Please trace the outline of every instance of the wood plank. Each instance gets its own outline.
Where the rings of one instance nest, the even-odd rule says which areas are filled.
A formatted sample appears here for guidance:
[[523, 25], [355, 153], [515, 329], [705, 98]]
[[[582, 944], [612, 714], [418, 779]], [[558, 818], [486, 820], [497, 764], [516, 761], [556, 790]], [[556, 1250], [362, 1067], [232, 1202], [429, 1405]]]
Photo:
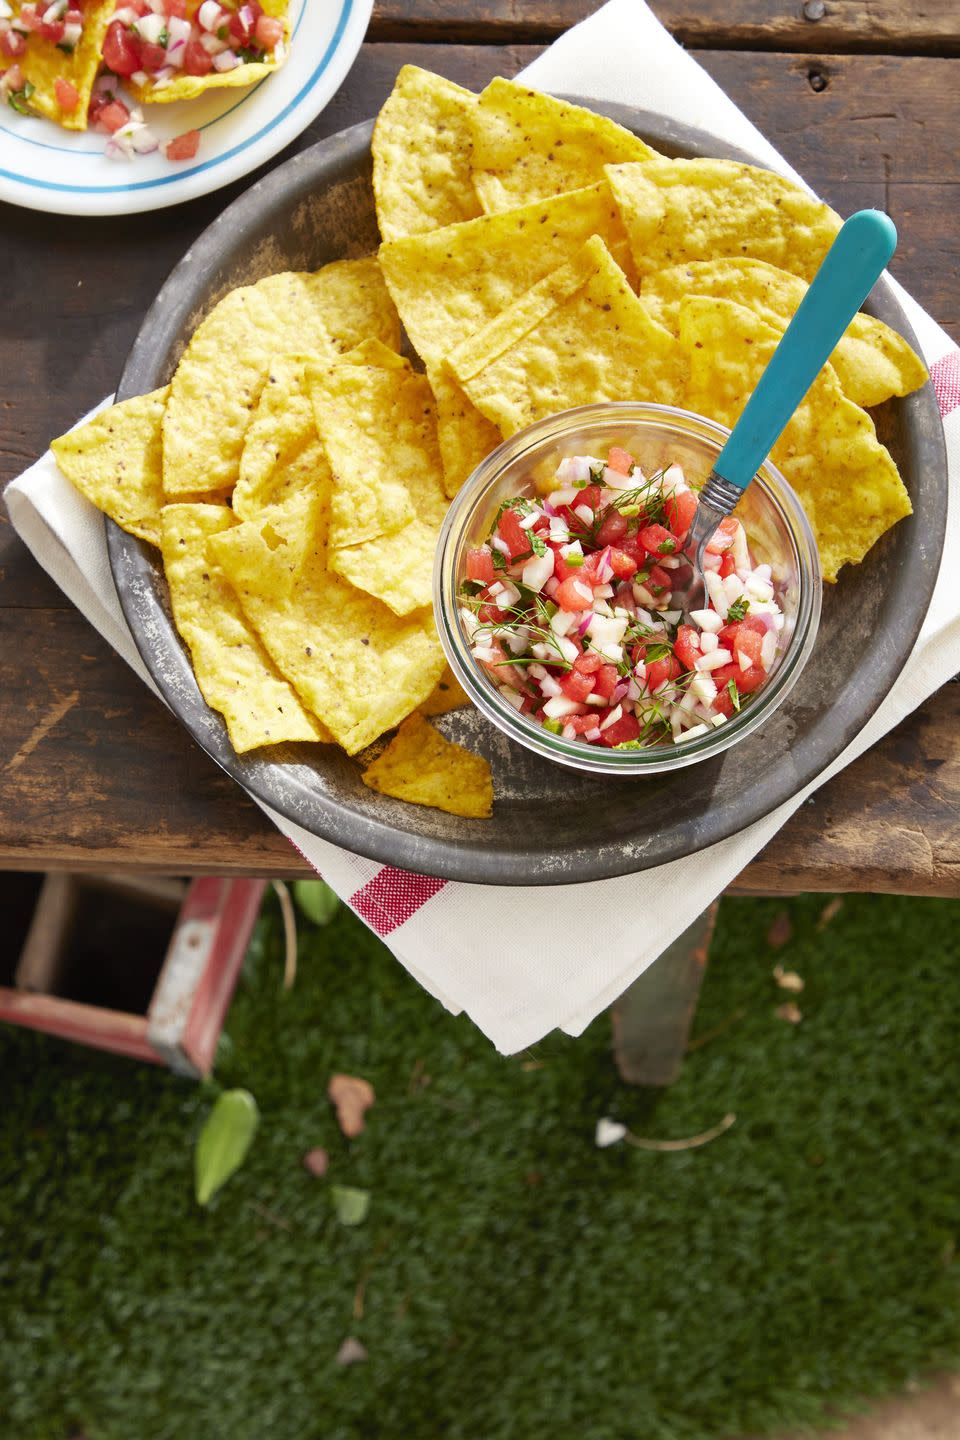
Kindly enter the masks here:
[[[287, 878], [310, 872], [306, 862], [192, 740], [77, 613], [34, 609], [13, 616], [0, 611], [0, 728], [16, 758], [44, 718], [44, 706], [63, 692], [59, 672], [69, 654], [78, 654], [83, 668], [76, 677], [77, 700], [20, 763], [0, 771], [0, 867], [12, 869], [128, 870], [175, 874], [240, 874]], [[736, 883], [741, 889], [782, 893], [840, 890], [955, 896], [960, 888], [960, 684], [949, 685], [803, 807]], [[10, 683], [15, 651], [32, 655], [44, 685], [18, 691]]]
[[[904, 0], [741, 0], [733, 7], [725, 0], [653, 0], [651, 7], [670, 33], [690, 48], [775, 50], [948, 55], [960, 53], [960, 12], [954, 0], [921, 0], [917, 5]], [[407, 0], [377, 0], [369, 34], [371, 40], [411, 41], [440, 40], [452, 43], [548, 42], [596, 10], [596, 0], [484, 0], [481, 14], [472, 0], [419, 0], [415, 7]]]

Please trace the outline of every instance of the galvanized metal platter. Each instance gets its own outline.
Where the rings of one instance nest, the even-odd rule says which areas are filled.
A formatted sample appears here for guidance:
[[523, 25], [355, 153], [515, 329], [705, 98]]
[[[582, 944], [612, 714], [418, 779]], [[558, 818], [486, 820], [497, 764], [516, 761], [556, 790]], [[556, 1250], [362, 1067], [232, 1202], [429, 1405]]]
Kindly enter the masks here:
[[[359, 765], [334, 746], [294, 746], [237, 757], [219, 715], [206, 707], [170, 617], [164, 578], [156, 552], [107, 521], [109, 553], [118, 595], [139, 651], [168, 704], [197, 742], [249, 792], [309, 832], [379, 861], [423, 873], [474, 883], [536, 885], [581, 882], [630, 873], [700, 851], [743, 829], [793, 796], [834, 760], [863, 727], [895, 682], [916, 639], [936, 581], [946, 521], [946, 458], [940, 418], [930, 383], [917, 393], [884, 406], [877, 425], [901, 469], [915, 509], [872, 550], [863, 565], [843, 571], [838, 585], [827, 586], [818, 640], [807, 667], [788, 700], [763, 728], [716, 760], [669, 776], [609, 780], [574, 774], [512, 745], [474, 709], [451, 713], [436, 722], [447, 734], [489, 757], [496, 799], [491, 820], [467, 820], [378, 795], [361, 784]], [[312, 270], [331, 260], [370, 254], [379, 243], [370, 184], [372, 121], [346, 130], [290, 159], [246, 192], [209, 227], [170, 275], [146, 317], [124, 369], [118, 396], [125, 398], [166, 384], [195, 326], [227, 291], [281, 270]], [[586, 102], [632, 130], [667, 155], [751, 159], [708, 134], [632, 108]], [[880, 281], [867, 308], [915, 343], [909, 324], [887, 281]]]

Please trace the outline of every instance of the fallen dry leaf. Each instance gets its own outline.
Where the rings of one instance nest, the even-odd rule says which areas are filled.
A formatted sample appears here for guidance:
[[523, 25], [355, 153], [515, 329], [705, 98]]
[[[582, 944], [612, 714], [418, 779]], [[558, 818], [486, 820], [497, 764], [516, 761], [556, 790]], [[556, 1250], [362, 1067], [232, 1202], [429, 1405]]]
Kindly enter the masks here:
[[335, 1363], [339, 1366], [349, 1366], [354, 1364], [366, 1362], [369, 1354], [363, 1344], [353, 1337], [348, 1336], [342, 1341], [335, 1358]]
[[773, 976], [778, 986], [782, 989], [792, 993], [802, 993], [805, 983], [801, 976], [794, 971], [785, 971], [782, 965], [777, 964], [773, 970]]
[[321, 1147], [315, 1147], [304, 1154], [302, 1163], [309, 1173], [317, 1178], [323, 1178], [327, 1171], [329, 1163], [329, 1157], [327, 1151]]
[[365, 1128], [365, 1113], [375, 1102], [374, 1088], [364, 1079], [343, 1074], [336, 1074], [331, 1077], [328, 1087], [328, 1098], [335, 1107], [339, 1126], [345, 1138], [356, 1138]]
[[767, 942], [772, 948], [777, 949], [781, 948], [791, 940], [793, 933], [793, 928], [789, 913], [785, 909], [777, 913], [772, 922], [767, 935]]
[[836, 896], [828, 902], [819, 916], [816, 929], [820, 931], [827, 927], [836, 916], [842, 908], [844, 904], [844, 898], [841, 896]]
[[799, 1024], [803, 1018], [802, 1013], [798, 1006], [793, 1002], [787, 1002], [775, 1008], [775, 1014], [777, 1018], [791, 1024]]

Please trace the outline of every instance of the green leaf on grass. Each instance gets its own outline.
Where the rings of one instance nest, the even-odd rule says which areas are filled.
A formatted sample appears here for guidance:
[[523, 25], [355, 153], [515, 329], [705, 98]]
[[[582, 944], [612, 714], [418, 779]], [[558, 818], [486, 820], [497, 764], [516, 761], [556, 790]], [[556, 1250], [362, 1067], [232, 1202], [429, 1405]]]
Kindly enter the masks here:
[[317, 925], [323, 926], [329, 923], [339, 907], [339, 897], [325, 882], [318, 880], [295, 881], [293, 887], [294, 897], [298, 907], [307, 918]]
[[205, 1205], [242, 1164], [248, 1152], [259, 1122], [259, 1110], [253, 1097], [247, 1090], [235, 1089], [221, 1093], [200, 1132], [195, 1151], [195, 1194], [199, 1205]]
[[350, 1226], [361, 1225], [368, 1215], [371, 1199], [369, 1191], [346, 1186], [332, 1185], [330, 1189], [331, 1198], [338, 1218], [343, 1225]]

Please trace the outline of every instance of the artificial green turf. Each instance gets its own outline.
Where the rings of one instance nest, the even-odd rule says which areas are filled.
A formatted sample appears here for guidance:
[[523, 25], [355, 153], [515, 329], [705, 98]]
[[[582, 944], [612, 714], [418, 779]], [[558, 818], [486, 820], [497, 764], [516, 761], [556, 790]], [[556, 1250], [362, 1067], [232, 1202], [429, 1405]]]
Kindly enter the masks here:
[[[958, 1087], [958, 903], [851, 897], [825, 931], [815, 929], [823, 898], [791, 903], [795, 939], [775, 955], [764, 941], [776, 904], [725, 901], [695, 1029], [727, 1028], [689, 1056], [682, 1078], [659, 1102], [616, 1081], [604, 1018], [579, 1041], [554, 1036], [526, 1058], [500, 1059], [465, 1019], [447, 1018], [349, 915], [304, 936], [295, 991], [284, 994], [276, 917], [263, 921], [230, 1017], [218, 1082], [250, 1088], [261, 1106], [261, 1126], [245, 1166], [203, 1211], [192, 1200], [192, 1146], [212, 1093], [143, 1067], [0, 1026], [0, 1436], [10, 1440], [193, 1440], [704, 1440], [818, 1419], [826, 1406], [892, 1388], [931, 1365], [956, 1360], [960, 1351]], [[595, 1120], [609, 1113], [645, 1136], [676, 1137], [703, 1131], [731, 1110], [736, 1126], [704, 1149], [673, 1155], [593, 1146]], [[378, 1092], [365, 1135], [350, 1145], [340, 1138], [324, 1092], [333, 1070], [367, 1076]], [[806, 977], [799, 1027], [776, 1020], [775, 959]], [[372, 1191], [370, 1218], [352, 1230], [338, 1224], [328, 1193], [334, 1183]], [[348, 1334], [367, 1346], [369, 1362], [338, 1370], [333, 1357]], [[326, 1181], [309, 1176], [299, 1157], [319, 1144], [332, 1156]], [[365, 1286], [362, 1319], [352, 1315], [358, 1284]]]

